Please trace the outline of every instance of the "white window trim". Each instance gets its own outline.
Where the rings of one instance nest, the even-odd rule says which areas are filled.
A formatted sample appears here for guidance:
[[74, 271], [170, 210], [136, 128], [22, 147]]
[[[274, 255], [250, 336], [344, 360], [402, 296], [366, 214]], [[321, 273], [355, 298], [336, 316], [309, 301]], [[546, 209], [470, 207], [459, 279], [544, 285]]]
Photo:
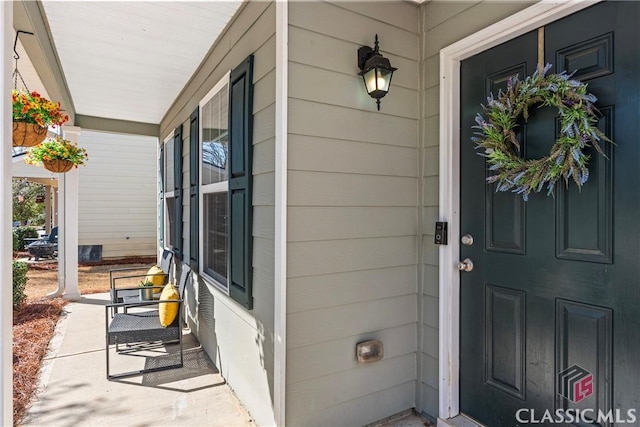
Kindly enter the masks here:
[[460, 188], [459, 172], [460, 120], [460, 62], [465, 59], [540, 27], [591, 6], [599, 1], [569, 2], [545, 1], [543, 0], [505, 19], [487, 27], [445, 48], [440, 51], [440, 117], [439, 124], [440, 134], [439, 145], [440, 149], [439, 220], [449, 222], [450, 243], [439, 247], [439, 379], [439, 412], [438, 427], [453, 426], [447, 420], [460, 414], [459, 399], [460, 339], [460, 273], [457, 267], [459, 258], [460, 208], [459, 204]]
[[[173, 188], [168, 192], [165, 184], [167, 182], [166, 175], [168, 172], [165, 167], [166, 167], [167, 155], [173, 156], [175, 154], [172, 152], [168, 154], [166, 148], [167, 143], [173, 140], [174, 134], [172, 133], [163, 139], [163, 149], [164, 155], [162, 167], [163, 169], [163, 180], [162, 185], [164, 190], [162, 204], [162, 208], [164, 212], [164, 223], [163, 227], [164, 239], [164, 248], [170, 248], [170, 243], [171, 239], [169, 233], [170, 232], [168, 211], [166, 201], [167, 198], [175, 198], [175, 189]], [[175, 173], [172, 170], [171, 173]]]
[[[226, 181], [203, 185], [202, 182], [203, 177], [202, 158], [203, 118], [202, 113], [202, 109], [225, 85], [229, 85], [230, 81], [230, 69], [224, 75], [202, 99], [199, 103], [199, 126], [198, 157], [199, 179], [198, 185], [199, 211], [198, 217], [200, 234], [199, 245], [199, 261], [198, 270], [199, 274], [207, 284], [212, 285], [221, 292], [228, 296], [229, 295], [228, 276], [226, 285], [207, 274], [204, 270], [204, 236], [206, 231], [204, 228], [204, 194], [208, 194], [228, 191], [228, 178]], [[230, 269], [227, 257], [227, 277]]]

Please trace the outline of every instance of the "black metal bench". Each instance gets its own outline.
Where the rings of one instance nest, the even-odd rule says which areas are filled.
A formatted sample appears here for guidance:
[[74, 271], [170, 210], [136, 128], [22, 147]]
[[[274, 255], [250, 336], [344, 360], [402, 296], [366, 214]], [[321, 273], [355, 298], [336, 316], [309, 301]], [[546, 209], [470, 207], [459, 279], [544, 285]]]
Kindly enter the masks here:
[[[141, 281], [147, 278], [149, 274], [129, 274], [134, 270], [140, 270], [140, 267], [123, 267], [125, 268], [112, 269], [109, 271], [110, 295], [112, 304], [121, 303], [126, 301], [129, 302], [138, 295], [138, 289], [130, 286], [135, 280]], [[159, 267], [163, 272], [151, 276], [164, 276], [163, 284], [166, 284], [170, 271], [174, 253], [168, 249], [164, 249], [161, 258]], [[117, 311], [117, 306], [114, 305], [113, 312]], [[123, 282], [130, 285], [122, 285]]]
[[[105, 305], [106, 348], [106, 371], [108, 380], [129, 377], [151, 372], [183, 367], [182, 318], [182, 311], [184, 290], [189, 278], [190, 270], [188, 265], [182, 263], [178, 291], [180, 300], [168, 300], [114, 303]], [[151, 367], [115, 374], [110, 374], [110, 347], [115, 346], [116, 354], [130, 354], [161, 346], [171, 342], [177, 342], [179, 346], [179, 353], [171, 355], [167, 353], [154, 357], [155, 361]], [[178, 314], [172, 324], [164, 328], [160, 323], [158, 305], [159, 303], [178, 303]], [[111, 308], [116, 311], [111, 318], [110, 312]], [[118, 308], [122, 308], [123, 312], [117, 312]], [[125, 348], [119, 347], [126, 344]]]

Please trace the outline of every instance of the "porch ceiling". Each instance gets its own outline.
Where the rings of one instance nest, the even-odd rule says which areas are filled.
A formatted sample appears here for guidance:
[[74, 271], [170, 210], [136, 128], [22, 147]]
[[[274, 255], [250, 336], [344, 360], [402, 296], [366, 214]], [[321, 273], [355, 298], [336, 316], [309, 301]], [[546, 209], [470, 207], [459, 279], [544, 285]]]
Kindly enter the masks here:
[[199, 65], [207, 52], [241, 4], [242, 0], [202, 2], [148, 2], [42, 1], [42, 7], [72, 101], [75, 114], [146, 123], [158, 123]]

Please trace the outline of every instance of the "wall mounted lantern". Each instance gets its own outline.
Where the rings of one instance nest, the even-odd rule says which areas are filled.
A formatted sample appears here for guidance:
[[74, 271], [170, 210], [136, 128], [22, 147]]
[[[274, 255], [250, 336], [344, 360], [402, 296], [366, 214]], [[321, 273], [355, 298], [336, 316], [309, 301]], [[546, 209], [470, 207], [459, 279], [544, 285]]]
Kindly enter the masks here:
[[358, 74], [363, 77], [364, 82], [368, 94], [377, 101], [377, 109], [380, 110], [380, 99], [384, 97], [389, 90], [391, 80], [393, 73], [397, 68], [392, 67], [389, 60], [380, 54], [378, 43], [378, 36], [376, 33], [375, 40], [375, 44], [373, 49], [368, 46], [363, 46], [358, 49], [358, 66], [361, 71]]

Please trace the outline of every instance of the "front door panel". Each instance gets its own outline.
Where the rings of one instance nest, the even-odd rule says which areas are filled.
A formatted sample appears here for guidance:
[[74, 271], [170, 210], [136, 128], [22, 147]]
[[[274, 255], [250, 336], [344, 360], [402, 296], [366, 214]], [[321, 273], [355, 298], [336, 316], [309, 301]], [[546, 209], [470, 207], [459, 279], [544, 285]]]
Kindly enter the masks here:
[[[607, 160], [592, 150], [589, 165], [589, 180], [581, 191], [572, 183], [567, 189], [559, 183], [554, 197], [533, 193], [525, 203], [519, 195], [495, 191], [495, 185], [486, 185], [486, 164], [470, 140], [475, 116], [488, 95], [506, 87], [506, 79], [516, 74], [522, 79], [534, 72], [538, 62], [538, 31], [534, 31], [463, 61], [461, 68], [461, 235], [472, 234], [474, 245], [461, 247], [460, 259], [471, 258], [475, 269], [461, 273], [461, 411], [491, 427], [520, 425], [515, 416], [519, 409], [529, 410], [519, 414], [539, 418], [547, 411], [580, 410], [592, 415], [595, 425], [615, 425], [615, 418], [597, 421], [597, 412], [619, 411], [626, 420], [629, 410], [637, 408], [640, 421], [640, 190], [640, 34], [635, 23], [640, 22], [640, 5], [636, 2], [601, 3], [544, 27], [544, 61], [554, 65], [550, 73], [569, 70], [599, 98], [596, 105], [601, 111], [600, 129], [616, 143], [605, 145]], [[546, 156], [559, 133], [557, 111], [550, 107], [532, 110], [530, 121], [520, 127], [521, 155], [531, 159]]]

